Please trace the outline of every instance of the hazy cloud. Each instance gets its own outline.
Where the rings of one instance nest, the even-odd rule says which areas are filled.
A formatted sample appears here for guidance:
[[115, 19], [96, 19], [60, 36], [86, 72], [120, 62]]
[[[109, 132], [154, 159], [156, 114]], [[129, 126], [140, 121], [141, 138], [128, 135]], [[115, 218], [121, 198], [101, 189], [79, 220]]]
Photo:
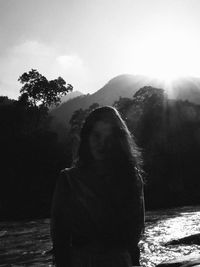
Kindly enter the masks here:
[[76, 55], [61, 55], [63, 56], [58, 56], [56, 59], [56, 60], [63, 68], [67, 70], [67, 69], [77, 67], [77, 66], [82, 67], [83, 65], [83, 63], [81, 59]]
[[65, 79], [67, 83], [70, 83], [76, 87], [75, 90], [80, 90], [82, 85], [86, 83], [88, 79], [89, 81], [88, 68], [84, 64], [82, 59], [76, 54], [67, 54], [60, 50], [37, 41], [30, 41], [30, 40], [11, 48], [0, 60], [0, 70], [1, 68], [0, 79], [1, 82], [0, 87], [0, 94], [8, 95], [10, 97], [14, 97], [16, 98], [19, 94], [19, 90], [21, 86], [17, 81], [20, 75], [28, 71], [33, 68], [38, 70], [41, 74], [45, 75], [49, 79], [53, 79], [61, 76]]

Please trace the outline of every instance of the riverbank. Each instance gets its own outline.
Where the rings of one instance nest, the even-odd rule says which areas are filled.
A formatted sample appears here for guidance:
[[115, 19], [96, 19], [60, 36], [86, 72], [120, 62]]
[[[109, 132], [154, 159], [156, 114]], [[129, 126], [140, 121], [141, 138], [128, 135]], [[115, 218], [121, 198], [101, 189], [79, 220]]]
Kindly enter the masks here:
[[[146, 214], [146, 225], [144, 235], [140, 243], [141, 255], [141, 265], [147, 267], [153, 267], [162, 262], [178, 258], [189, 255], [192, 256], [199, 256], [200, 246], [196, 244], [186, 245], [188, 244], [183, 244], [167, 245], [168, 242], [200, 233], [200, 206], [191, 206], [164, 210], [148, 211]], [[48, 251], [51, 250], [52, 246], [50, 238], [49, 219], [38, 219], [40, 220], [35, 220], [16, 222], [0, 222], [0, 267], [11, 266], [36, 266], [40, 267], [47, 266], [52, 266], [52, 258]]]

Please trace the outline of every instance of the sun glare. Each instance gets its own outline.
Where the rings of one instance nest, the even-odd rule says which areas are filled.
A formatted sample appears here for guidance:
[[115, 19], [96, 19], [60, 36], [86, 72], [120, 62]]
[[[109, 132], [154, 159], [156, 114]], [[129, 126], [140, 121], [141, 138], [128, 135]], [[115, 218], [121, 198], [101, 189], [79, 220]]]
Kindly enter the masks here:
[[168, 81], [170, 81], [177, 78], [181, 76], [189, 75], [191, 71], [189, 68], [190, 64], [185, 51], [180, 46], [180, 50], [176, 47], [172, 46], [172, 44], [169, 39], [169, 41], [159, 45], [155, 46], [150, 46], [146, 53], [143, 53], [141, 60], [143, 66], [140, 66], [140, 72], [149, 76], [150, 76]]
[[197, 36], [194, 37], [191, 32], [182, 31], [179, 29], [173, 29], [173, 27], [167, 27], [158, 29], [157, 25], [157, 31], [149, 32], [144, 38], [139, 40], [137, 44], [133, 40], [136, 51], [129, 51], [132, 49], [127, 49], [129, 52], [129, 59], [132, 63], [128, 63], [130, 71], [134, 72], [134, 73], [146, 75], [150, 77], [162, 80], [167, 83], [171, 82], [175, 79], [185, 76], [200, 76], [198, 63], [200, 59], [200, 52], [198, 44], [200, 42], [197, 38]]

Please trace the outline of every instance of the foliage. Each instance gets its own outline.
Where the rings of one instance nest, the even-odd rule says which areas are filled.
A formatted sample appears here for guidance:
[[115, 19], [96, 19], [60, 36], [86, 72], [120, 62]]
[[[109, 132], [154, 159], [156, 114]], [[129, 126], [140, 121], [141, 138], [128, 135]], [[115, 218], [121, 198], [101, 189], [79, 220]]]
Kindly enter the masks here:
[[51, 128], [51, 117], [48, 112], [49, 105], [58, 104], [62, 95], [67, 93], [72, 87], [65, 87], [65, 81], [61, 78], [51, 81], [49, 81], [35, 70], [30, 71], [32, 72], [22, 74], [20, 80], [24, 85], [21, 91], [21, 95], [18, 101], [12, 100], [5, 96], [0, 96], [0, 121], [1, 129], [0, 133], [1, 161], [2, 164], [0, 182], [0, 207], [1, 219], [6, 218], [13, 218], [17, 219], [22, 218], [40, 216], [49, 216], [53, 190], [58, 176], [58, 172], [67, 165], [70, 165], [70, 158], [66, 156], [66, 149], [58, 142], [57, 135]]
[[[79, 141], [79, 133], [86, 116], [100, 104], [95, 103], [85, 110], [79, 109], [74, 112], [70, 121], [70, 131], [65, 143], [59, 143], [56, 135], [50, 126], [51, 120], [46, 104], [40, 104], [39, 96], [34, 95], [35, 99], [31, 97], [24, 91], [18, 101], [10, 99], [5, 96], [0, 96], [0, 121], [1, 129], [0, 134], [1, 160], [0, 195], [0, 208], [1, 218], [20, 218], [40, 216], [49, 216], [52, 196], [56, 180], [61, 169], [71, 165], [72, 159], [76, 154]], [[151, 87], [143, 87], [137, 91], [133, 98], [121, 98], [113, 104], [119, 111], [126, 121], [131, 132], [136, 136], [136, 140], [142, 150], [144, 159], [144, 166], [146, 174], [145, 196], [147, 208], [166, 207], [172, 205], [199, 204], [200, 176], [199, 160], [200, 146], [200, 106], [187, 101], [173, 100], [167, 98], [163, 90]]]
[[127, 100], [122, 98], [115, 104], [126, 119], [129, 128], [136, 137], [137, 142], [143, 151], [144, 163], [146, 174], [146, 181], [145, 194], [147, 207], [161, 207], [173, 205], [181, 205], [185, 204], [198, 203], [197, 192], [200, 188], [200, 183], [198, 178], [200, 174], [200, 168], [198, 168], [198, 160], [200, 149], [200, 140], [199, 136], [200, 128], [200, 106], [190, 103], [189, 101], [171, 100], [167, 98], [163, 90], [151, 87], [145, 87], [138, 90], [132, 99]]
[[158, 132], [158, 128], [161, 122], [161, 119], [165, 104], [166, 100], [166, 96], [163, 89], [159, 89], [148, 86], [145, 86], [136, 92], [132, 99], [120, 97], [118, 101], [115, 101], [113, 105], [118, 109], [120, 113], [127, 123], [129, 128], [135, 135], [140, 145], [143, 146], [146, 141], [150, 139], [146, 135], [150, 136], [150, 130], [153, 134], [155, 127]]
[[[150, 145], [150, 146], [154, 146], [161, 129], [166, 100], [166, 95], [164, 94], [164, 90], [146, 86], [138, 90], [135, 94], [133, 98], [133, 105], [138, 114], [139, 112], [140, 114], [140, 118], [139, 116], [136, 131], [136, 135], [139, 141], [139, 144], [146, 147]], [[149, 141], [151, 140], [152, 142]]]
[[31, 106], [35, 106], [40, 105], [44, 107], [48, 108], [53, 105], [58, 105], [60, 102], [61, 97], [65, 95], [70, 91], [72, 91], [73, 88], [71, 84], [67, 84], [67, 87], [65, 81], [63, 78], [59, 77], [57, 79], [51, 80], [50, 81], [44, 76], [40, 74], [37, 70], [33, 69], [32, 70], [21, 75], [18, 80], [19, 81], [23, 84], [23, 86], [20, 91], [21, 95], [19, 99], [21, 102], [30, 104], [28, 105]]
[[85, 119], [90, 112], [96, 108], [100, 106], [99, 105], [98, 103], [92, 103], [94, 104], [90, 105], [88, 109], [82, 110], [84, 109], [79, 109], [75, 111], [73, 113], [69, 123], [70, 123], [70, 129], [69, 133], [68, 138], [69, 145], [72, 152], [72, 157], [74, 161], [76, 158], [78, 148], [79, 144], [79, 137], [82, 125]]
[[89, 108], [84, 110], [82, 109], [75, 110], [69, 122], [70, 123], [71, 133], [77, 132], [75, 133], [79, 134], [80, 132], [80, 130], [85, 119], [90, 112], [96, 108], [100, 106], [99, 105], [98, 103], [93, 103], [93, 104], [89, 106]]
[[126, 112], [128, 108], [132, 105], [133, 101], [132, 99], [123, 97], [120, 97], [119, 100], [115, 101], [113, 104], [113, 105], [120, 113], [120, 114], [123, 118], [124, 120], [128, 119], [126, 117]]

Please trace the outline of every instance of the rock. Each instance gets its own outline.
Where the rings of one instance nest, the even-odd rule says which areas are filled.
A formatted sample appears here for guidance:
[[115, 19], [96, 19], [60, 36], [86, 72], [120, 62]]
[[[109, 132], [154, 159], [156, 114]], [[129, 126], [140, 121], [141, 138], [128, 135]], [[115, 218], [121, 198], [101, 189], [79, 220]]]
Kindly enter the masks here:
[[183, 238], [175, 240], [173, 240], [165, 244], [166, 245], [180, 245], [182, 244], [189, 245], [193, 244], [200, 245], [200, 234], [195, 234], [193, 235], [187, 236]]
[[194, 266], [196, 267], [200, 267], [200, 255], [196, 256], [184, 256], [170, 261], [164, 262], [161, 263], [156, 266], [157, 267], [190, 267]]

